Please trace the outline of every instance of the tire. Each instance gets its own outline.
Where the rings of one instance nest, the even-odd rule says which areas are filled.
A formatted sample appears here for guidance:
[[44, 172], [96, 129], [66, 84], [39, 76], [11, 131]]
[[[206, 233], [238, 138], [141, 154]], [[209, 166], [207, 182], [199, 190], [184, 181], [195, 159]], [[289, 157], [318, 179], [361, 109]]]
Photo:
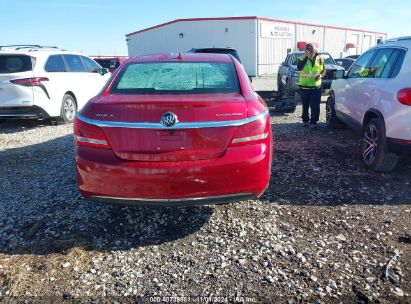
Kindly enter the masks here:
[[378, 172], [389, 172], [393, 170], [396, 166], [399, 158], [397, 154], [385, 152], [385, 148], [386, 144], [384, 131], [382, 123], [379, 118], [373, 118], [367, 123], [363, 129], [362, 136], [363, 140], [362, 151], [362, 155], [365, 166], [369, 169]]
[[293, 98], [293, 102], [288, 104], [288, 106], [284, 112], [285, 113], [294, 113], [296, 111], [297, 103], [301, 101], [300, 96], [298, 93], [295, 93]]
[[326, 123], [328, 127], [333, 128], [342, 127], [343, 125], [341, 121], [337, 118], [335, 108], [335, 98], [333, 94], [331, 93], [327, 99], [326, 106]]
[[281, 99], [284, 95], [285, 91], [283, 84], [281, 82], [279, 75], [277, 77], [277, 90], [279, 94], [279, 95]]
[[60, 116], [61, 120], [65, 122], [66, 123], [71, 123], [74, 121], [77, 110], [77, 104], [75, 98], [71, 95], [66, 93], [63, 97], [62, 102]]

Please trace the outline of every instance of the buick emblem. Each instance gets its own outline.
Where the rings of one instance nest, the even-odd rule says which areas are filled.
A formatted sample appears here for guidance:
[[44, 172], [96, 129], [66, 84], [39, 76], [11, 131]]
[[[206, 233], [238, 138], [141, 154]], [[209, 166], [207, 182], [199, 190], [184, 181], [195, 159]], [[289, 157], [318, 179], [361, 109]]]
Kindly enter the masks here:
[[166, 127], [171, 127], [178, 123], [178, 119], [176, 115], [174, 113], [170, 112], [167, 112], [163, 114], [160, 121], [161, 124]]

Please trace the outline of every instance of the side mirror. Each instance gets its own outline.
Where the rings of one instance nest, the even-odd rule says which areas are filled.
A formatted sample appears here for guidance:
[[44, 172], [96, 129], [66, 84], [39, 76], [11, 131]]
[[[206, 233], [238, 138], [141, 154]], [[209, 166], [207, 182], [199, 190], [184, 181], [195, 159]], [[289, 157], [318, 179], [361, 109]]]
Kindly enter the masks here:
[[342, 66], [342, 62], [338, 61], [335, 63], [340, 66]]
[[99, 71], [102, 76], [103, 76], [109, 72], [107, 68], [103, 68]]
[[248, 76], [250, 83], [254, 82], [253, 81], [251, 76]]
[[344, 70], [339, 70], [335, 71], [334, 79], [340, 79], [344, 78], [346, 73], [345, 72]]

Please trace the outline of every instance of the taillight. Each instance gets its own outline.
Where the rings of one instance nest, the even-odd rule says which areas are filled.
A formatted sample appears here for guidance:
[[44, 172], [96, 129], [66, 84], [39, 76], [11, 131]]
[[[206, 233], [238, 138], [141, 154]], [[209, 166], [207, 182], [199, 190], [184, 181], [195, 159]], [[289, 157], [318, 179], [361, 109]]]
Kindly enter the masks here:
[[241, 126], [237, 129], [231, 142], [231, 146], [247, 145], [252, 144], [263, 141], [269, 136], [270, 132], [270, 124], [269, 117], [270, 116], [266, 115], [254, 121]]
[[106, 149], [110, 149], [110, 146], [104, 133], [99, 127], [86, 123], [77, 118], [76, 118], [74, 122], [74, 132], [75, 144], [78, 146], [86, 146], [90, 147]]
[[49, 81], [49, 79], [45, 77], [32, 77], [34, 78], [29, 78], [10, 80], [11, 84], [12, 83], [24, 86], [41, 86], [43, 81]]
[[405, 89], [401, 89], [397, 94], [397, 98], [399, 102], [405, 105], [411, 106], [411, 88], [403, 88]]

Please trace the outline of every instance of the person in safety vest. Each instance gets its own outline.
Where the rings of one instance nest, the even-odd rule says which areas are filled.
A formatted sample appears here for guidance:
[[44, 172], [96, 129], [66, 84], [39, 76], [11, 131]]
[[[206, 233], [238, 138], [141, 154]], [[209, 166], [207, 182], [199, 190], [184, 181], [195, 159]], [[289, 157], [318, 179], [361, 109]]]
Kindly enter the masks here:
[[[303, 108], [302, 115], [303, 125], [306, 126], [310, 125], [314, 127], [318, 122], [320, 113], [321, 89], [321, 79], [325, 76], [326, 71], [323, 58], [318, 55], [312, 44], [307, 44], [304, 56], [298, 57], [297, 67], [299, 74], [299, 82], [300, 94]], [[311, 113], [311, 117], [309, 117], [309, 108]]]

